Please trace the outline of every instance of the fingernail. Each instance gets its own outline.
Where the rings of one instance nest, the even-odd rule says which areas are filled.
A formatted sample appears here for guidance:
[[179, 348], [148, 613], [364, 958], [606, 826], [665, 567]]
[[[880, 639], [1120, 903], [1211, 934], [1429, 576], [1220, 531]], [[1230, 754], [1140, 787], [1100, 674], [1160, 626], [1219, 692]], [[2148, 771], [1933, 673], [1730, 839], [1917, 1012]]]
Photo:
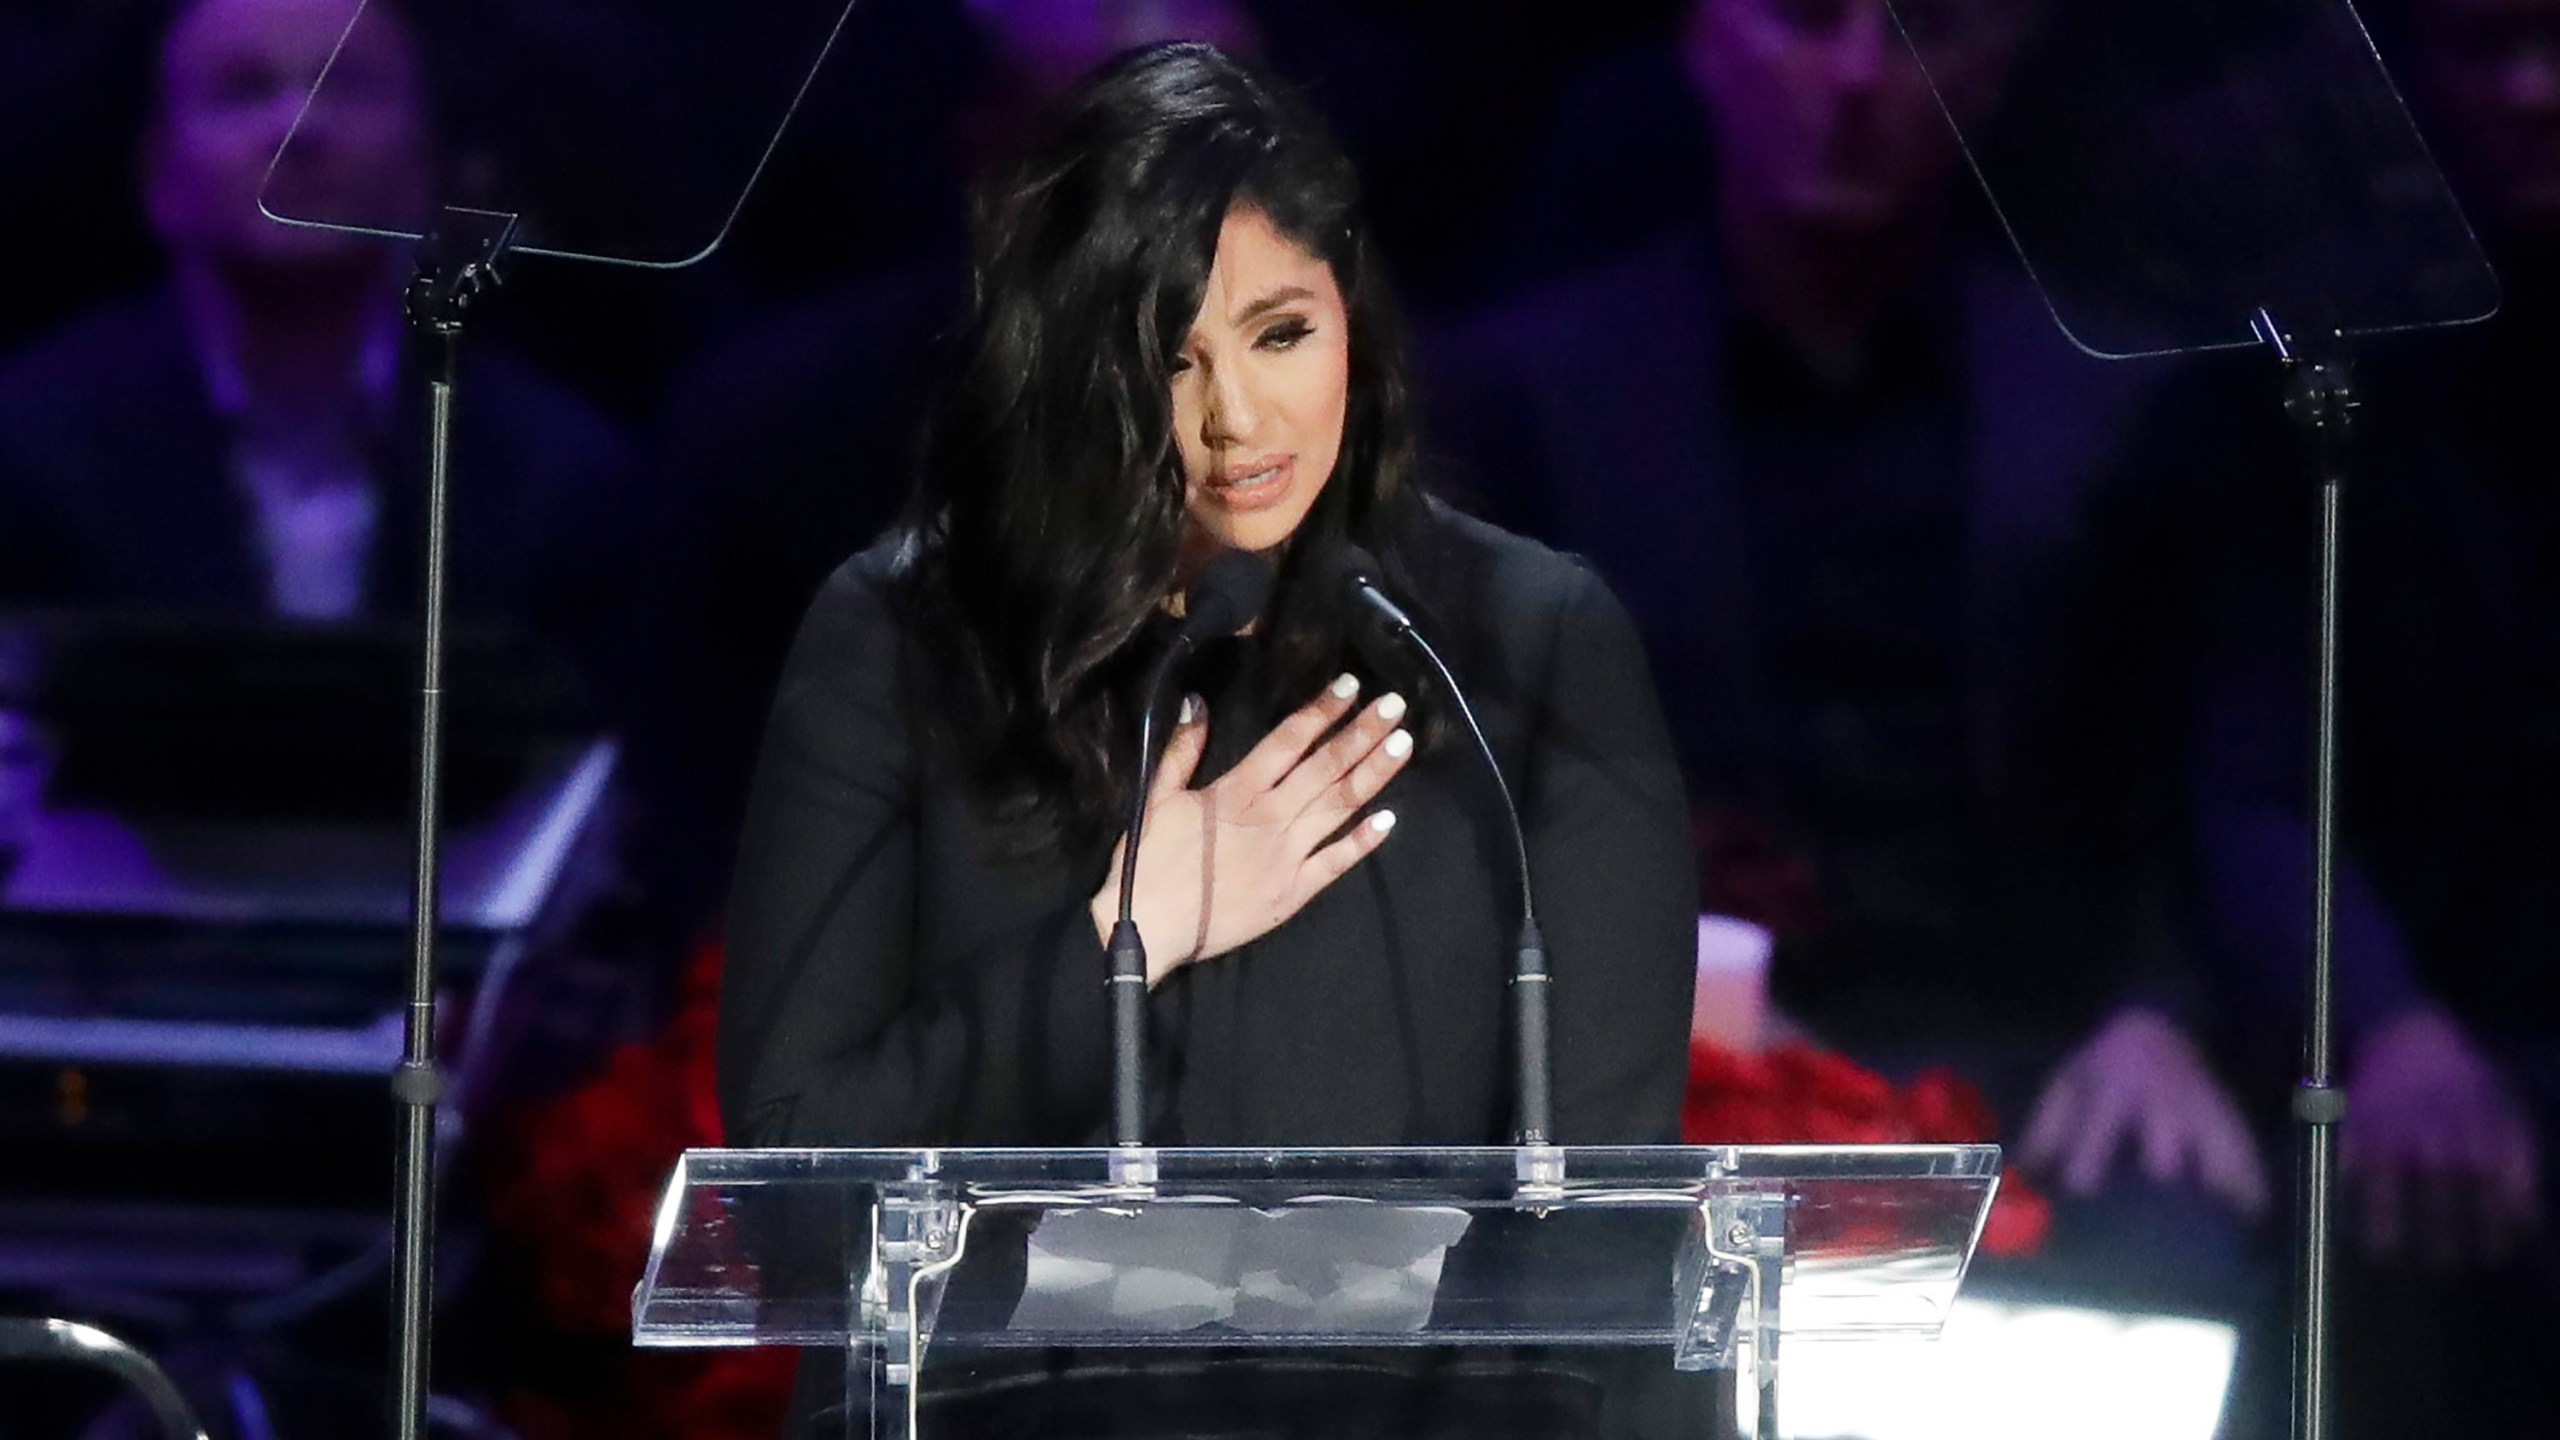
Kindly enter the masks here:
[[1413, 747], [1412, 737], [1408, 731], [1399, 728], [1389, 736], [1384, 743], [1384, 750], [1392, 758], [1401, 759], [1408, 755]]
[[1185, 695], [1181, 701], [1178, 718], [1178, 723], [1187, 725], [1194, 722], [1200, 712], [1200, 703], [1197, 696]]
[[1380, 810], [1372, 815], [1367, 823], [1372, 830], [1381, 834], [1391, 831], [1396, 823], [1396, 816], [1392, 810]]
[[1407, 712], [1407, 702], [1400, 694], [1390, 693], [1377, 703], [1376, 712], [1381, 719], [1391, 722], [1398, 720]]
[[1330, 685], [1330, 693], [1337, 699], [1350, 699], [1358, 693], [1360, 683], [1353, 674], [1347, 672], [1338, 676]]

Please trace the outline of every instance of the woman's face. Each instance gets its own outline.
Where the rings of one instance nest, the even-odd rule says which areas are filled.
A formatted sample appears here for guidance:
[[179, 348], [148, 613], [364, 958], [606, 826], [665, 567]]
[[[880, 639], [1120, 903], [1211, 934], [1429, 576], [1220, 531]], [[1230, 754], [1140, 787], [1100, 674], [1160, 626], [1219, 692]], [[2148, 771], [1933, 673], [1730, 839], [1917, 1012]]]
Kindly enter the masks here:
[[1344, 302], [1330, 265], [1284, 238], [1258, 210], [1239, 207], [1226, 216], [1200, 309], [1173, 366], [1172, 395], [1175, 432], [1186, 481], [1186, 557], [1197, 559], [1222, 548], [1264, 552], [1285, 542], [1302, 522], [1335, 468], [1342, 444], [1348, 393], [1348, 338]]

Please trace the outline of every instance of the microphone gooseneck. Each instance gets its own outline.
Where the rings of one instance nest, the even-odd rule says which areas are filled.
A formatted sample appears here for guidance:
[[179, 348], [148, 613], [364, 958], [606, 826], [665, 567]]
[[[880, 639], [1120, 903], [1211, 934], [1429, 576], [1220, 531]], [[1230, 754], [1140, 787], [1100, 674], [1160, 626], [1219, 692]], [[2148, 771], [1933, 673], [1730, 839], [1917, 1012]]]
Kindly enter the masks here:
[[1542, 931], [1537, 923], [1525, 835], [1516, 801], [1483, 728], [1450, 668], [1402, 607], [1383, 591], [1375, 558], [1356, 545], [1342, 545], [1328, 556], [1327, 567], [1355, 622], [1386, 643], [1406, 645], [1419, 655], [1450, 697], [1491, 778], [1507, 821], [1517, 872], [1522, 913], [1510, 984], [1513, 1002], [1517, 1135], [1519, 1145], [1541, 1147], [1551, 1144], [1552, 1106], [1549, 975]]
[[1234, 633], [1265, 608], [1274, 580], [1267, 562], [1248, 552], [1228, 551], [1206, 565], [1186, 593], [1182, 620], [1147, 679], [1139, 710], [1138, 763], [1122, 847], [1116, 918], [1107, 948], [1109, 964], [1106, 982], [1114, 1066], [1112, 1116], [1113, 1141], [1118, 1146], [1136, 1147], [1144, 1144], [1145, 1116], [1143, 1045], [1147, 954], [1133, 915], [1137, 855], [1158, 756], [1157, 719], [1165, 690], [1177, 667], [1202, 641]]

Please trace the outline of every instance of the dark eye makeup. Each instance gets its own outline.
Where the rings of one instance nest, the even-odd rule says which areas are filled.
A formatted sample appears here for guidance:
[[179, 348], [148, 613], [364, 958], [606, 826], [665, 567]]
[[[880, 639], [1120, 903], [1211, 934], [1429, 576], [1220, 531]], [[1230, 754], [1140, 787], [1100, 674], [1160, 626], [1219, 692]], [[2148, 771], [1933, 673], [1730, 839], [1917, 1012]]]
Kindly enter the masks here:
[[[1312, 319], [1295, 315], [1282, 317], [1254, 337], [1254, 348], [1269, 351], [1287, 351], [1316, 332]], [[1169, 359], [1168, 374], [1178, 376], [1192, 369], [1194, 362], [1188, 353], [1178, 353]]]
[[1313, 333], [1313, 325], [1308, 319], [1298, 316], [1283, 317], [1257, 337], [1257, 346], [1268, 349], [1288, 349]]

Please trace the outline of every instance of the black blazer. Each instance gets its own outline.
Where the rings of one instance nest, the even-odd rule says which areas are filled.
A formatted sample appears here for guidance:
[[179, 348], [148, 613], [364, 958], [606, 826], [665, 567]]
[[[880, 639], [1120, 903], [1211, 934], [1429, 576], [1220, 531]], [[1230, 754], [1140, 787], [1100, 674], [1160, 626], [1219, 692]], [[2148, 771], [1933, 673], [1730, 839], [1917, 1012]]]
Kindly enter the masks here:
[[[251, 508], [230, 475], [230, 437], [212, 405], [174, 293], [163, 290], [82, 316], [0, 369], [0, 605], [114, 608], [255, 619], [269, 611]], [[599, 651], [626, 589], [631, 463], [627, 443], [596, 412], [558, 385], [494, 348], [467, 352], [456, 397], [450, 545], [454, 611], [459, 620], [519, 623], [584, 655]], [[418, 544], [424, 494], [423, 395], [405, 371], [382, 440], [383, 503], [361, 614], [392, 619], [412, 613], [419, 587]]]
[[[892, 608], [896, 552], [884, 542], [838, 569], [810, 610], [781, 683], [752, 794], [731, 909], [720, 1035], [720, 1095], [731, 1144], [1095, 1144], [1106, 1138], [1109, 1074], [1103, 952], [1087, 911], [1108, 866], [1104, 853], [1005, 859], [1008, 837], [974, 806], [932, 730], [934, 695], [919, 673], [935, 663]], [[1479, 764], [1453, 735], [1425, 748], [1381, 797], [1400, 817], [1392, 839], [1283, 926], [1239, 951], [1180, 970], [1151, 993], [1160, 1142], [1275, 1144], [1507, 1143], [1512, 1122], [1504, 998], [1517, 904], [1502, 823]], [[1567, 1143], [1667, 1141], [1676, 1138], [1691, 988], [1696, 877], [1679, 778], [1633, 626], [1588, 566], [1484, 525], [1435, 511], [1419, 600], [1448, 623], [1439, 643], [1473, 698], [1523, 807], [1554, 978], [1556, 1134]], [[1210, 689], [1212, 763], [1261, 733], [1232, 696]]]
[[[1780, 999], [1840, 1044], [1900, 1043], [1933, 1027], [1974, 1023], [1983, 993], [2002, 994], [2006, 1020], [2051, 1038], [2074, 1032], [2132, 988], [2154, 1004], [2184, 1004], [2195, 982], [2186, 956], [2144, 923], [2100, 919], [2100, 908], [2162, 905], [2147, 877], [2101, 869], [2050, 822], [2078, 813], [2083, 762], [2049, 663], [2059, 596], [2079, 551], [2090, 484], [2154, 378], [2144, 367], [2105, 364], [2073, 350], [2012, 258], [1958, 249], [1941, 259], [1921, 300], [1943, 326], [1943, 355], [1961, 386], [1960, 610], [1955, 616], [1968, 803], [1999, 828], [1978, 879], [1986, 896], [1943, 935], [1869, 946], [1818, 935], [1782, 949], [1772, 976]], [[1824, 824], [1779, 783], [1797, 712], [1758, 621], [1778, 588], [1803, 583], [1754, 555], [1725, 348], [1736, 310], [1712, 233], [1688, 228], [1440, 337], [1429, 354], [1437, 428], [1465, 445], [1457, 459], [1494, 518], [1590, 558], [1628, 605], [1653, 656], [1679, 755], [1699, 805], [1736, 808], [1792, 839]], [[1820, 885], [1838, 885], [1843, 861], [1814, 852]]]
[[[1441, 336], [1428, 348], [1437, 428], [1465, 442], [1455, 459], [1493, 519], [1590, 558], [1629, 604], [1651, 648], [1683, 755], [1704, 798], [1773, 807], [1762, 787], [1779, 745], [1767, 663], [1752, 625], [1760, 599], [1748, 544], [1727, 413], [1727, 366], [1719, 344], [1735, 314], [1710, 235], [1687, 228]], [[2104, 364], [2073, 350], [2011, 257], [1963, 254], [1937, 268], [1948, 353], [1963, 369], [1967, 463], [1964, 550], [1968, 739], [1976, 780], [1987, 793], [2007, 789], [2057, 575], [2079, 537], [2087, 486], [2155, 375], [2142, 366]]]

